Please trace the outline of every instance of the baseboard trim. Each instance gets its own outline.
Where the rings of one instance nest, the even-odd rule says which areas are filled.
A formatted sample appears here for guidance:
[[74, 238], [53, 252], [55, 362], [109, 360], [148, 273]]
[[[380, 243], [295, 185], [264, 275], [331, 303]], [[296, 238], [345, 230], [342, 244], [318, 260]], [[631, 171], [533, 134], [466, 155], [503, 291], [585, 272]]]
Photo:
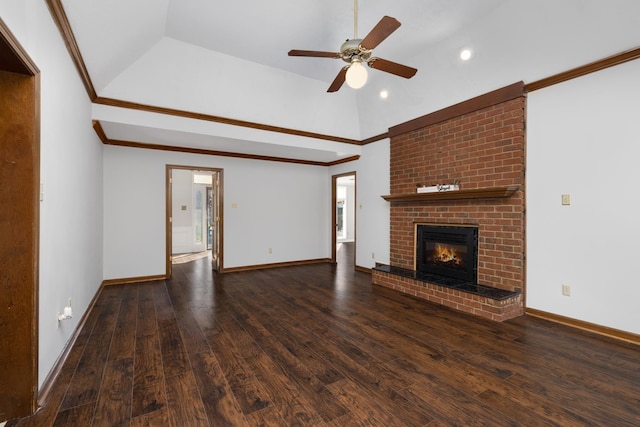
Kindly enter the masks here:
[[166, 280], [168, 276], [164, 275], [157, 275], [153, 276], [144, 276], [127, 278], [109, 279], [102, 282], [103, 286], [126, 284], [145, 282], [161, 280]]
[[104, 281], [98, 289], [87, 308], [83, 314], [74, 331], [65, 345], [65, 346], [49, 373], [45, 379], [42, 386], [39, 390], [38, 395], [38, 407], [37, 412], [47, 399], [54, 383], [61, 371], [63, 366], [67, 359], [72, 349], [75, 344], [80, 333], [86, 324], [89, 314], [94, 307], [104, 287]]
[[526, 308], [524, 312], [528, 315], [579, 329], [589, 332], [620, 340], [634, 344], [640, 345], [640, 335], [600, 325], [547, 312], [531, 308]]
[[224, 273], [230, 273], [264, 269], [276, 268], [294, 266], [306, 265], [324, 263], [332, 263], [331, 259], [327, 258], [319, 258], [321, 259], [316, 259], [293, 261], [277, 263], [264, 264], [244, 266], [239, 267], [223, 268], [221, 272]]
[[355, 270], [361, 272], [369, 274], [372, 274], [372, 269], [356, 265], [355, 266]]

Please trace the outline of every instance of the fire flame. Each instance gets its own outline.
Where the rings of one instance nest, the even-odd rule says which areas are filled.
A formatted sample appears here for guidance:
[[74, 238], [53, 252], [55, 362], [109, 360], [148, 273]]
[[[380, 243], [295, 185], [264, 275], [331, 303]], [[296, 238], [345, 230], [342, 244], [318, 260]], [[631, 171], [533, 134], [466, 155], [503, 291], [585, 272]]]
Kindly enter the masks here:
[[461, 259], [457, 257], [455, 249], [451, 247], [439, 244], [437, 244], [435, 250], [435, 257], [437, 261], [449, 263], [459, 264], [461, 263]]

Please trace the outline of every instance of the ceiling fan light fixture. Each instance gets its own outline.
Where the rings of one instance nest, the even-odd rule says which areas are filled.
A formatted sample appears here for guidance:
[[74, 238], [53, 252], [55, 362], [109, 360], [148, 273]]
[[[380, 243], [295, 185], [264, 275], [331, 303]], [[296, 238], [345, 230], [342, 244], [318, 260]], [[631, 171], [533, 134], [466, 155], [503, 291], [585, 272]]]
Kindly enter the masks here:
[[473, 50], [470, 48], [464, 48], [459, 52], [459, 56], [462, 61], [469, 61], [473, 56]]
[[354, 60], [349, 67], [346, 73], [346, 81], [349, 86], [354, 89], [358, 89], [362, 87], [366, 84], [368, 75], [367, 71], [360, 60]]

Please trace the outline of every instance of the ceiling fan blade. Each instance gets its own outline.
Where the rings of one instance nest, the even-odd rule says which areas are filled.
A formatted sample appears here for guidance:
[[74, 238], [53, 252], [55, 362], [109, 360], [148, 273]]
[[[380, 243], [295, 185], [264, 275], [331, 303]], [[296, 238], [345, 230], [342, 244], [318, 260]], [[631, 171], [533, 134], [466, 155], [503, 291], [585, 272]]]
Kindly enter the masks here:
[[344, 66], [340, 71], [328, 89], [327, 92], [335, 92], [339, 90], [344, 83], [346, 79], [346, 73], [349, 67], [350, 66]]
[[415, 75], [417, 71], [417, 69], [383, 59], [379, 58], [371, 58], [368, 62], [369, 67], [409, 79]]
[[291, 50], [288, 52], [288, 56], [292, 56], [315, 57], [339, 58], [341, 58], [340, 53], [336, 52], [315, 51], [307, 50]]
[[360, 45], [363, 49], [372, 50], [397, 29], [401, 24], [394, 17], [384, 16], [378, 23], [361, 42]]

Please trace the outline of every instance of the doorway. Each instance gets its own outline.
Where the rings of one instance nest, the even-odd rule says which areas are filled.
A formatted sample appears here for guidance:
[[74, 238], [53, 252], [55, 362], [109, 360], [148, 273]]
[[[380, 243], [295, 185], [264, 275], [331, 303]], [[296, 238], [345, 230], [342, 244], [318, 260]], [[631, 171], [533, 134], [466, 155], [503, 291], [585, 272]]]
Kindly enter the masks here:
[[350, 263], [355, 267], [356, 223], [356, 172], [350, 172], [332, 176], [332, 226], [331, 231], [332, 253], [331, 260], [335, 263]]
[[37, 313], [39, 244], [40, 130], [40, 77], [38, 69], [0, 18], [0, 115], [0, 199], [0, 295], [0, 333], [3, 349], [0, 353], [0, 422], [13, 418], [29, 415], [36, 411], [38, 390], [37, 377], [38, 342]]
[[174, 261], [180, 262], [192, 260], [206, 256], [210, 257], [213, 270], [220, 271], [223, 257], [222, 248], [222, 169], [185, 166], [167, 165], [167, 181], [166, 199], [167, 220], [166, 229], [167, 241], [166, 245], [167, 257], [167, 277], [171, 277], [171, 266]]

